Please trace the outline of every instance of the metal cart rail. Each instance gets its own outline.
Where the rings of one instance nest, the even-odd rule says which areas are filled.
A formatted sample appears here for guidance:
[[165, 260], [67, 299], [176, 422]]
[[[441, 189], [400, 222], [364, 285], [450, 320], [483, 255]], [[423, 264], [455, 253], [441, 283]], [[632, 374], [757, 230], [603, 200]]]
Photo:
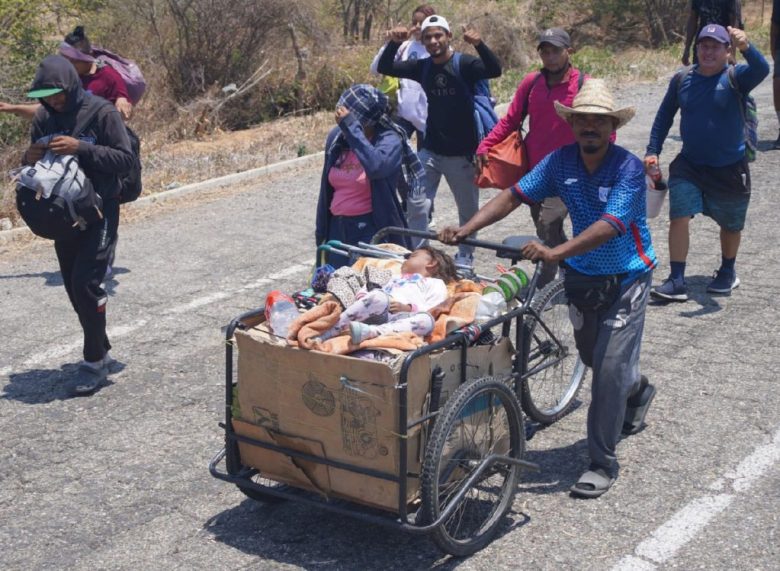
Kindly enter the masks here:
[[[560, 304], [556, 293], [560, 288], [555, 282], [534, 296], [540, 273], [538, 263], [525, 297], [516, 307], [482, 325], [483, 332], [501, 326], [501, 338], [510, 338], [513, 329], [515, 356], [510, 371], [501, 378], [489, 377], [467, 380], [467, 358], [471, 339], [463, 332], [453, 333], [441, 341], [424, 346], [406, 355], [401, 366], [396, 387], [398, 394], [397, 424], [399, 453], [397, 471], [381, 471], [296, 450], [237, 434], [233, 427], [234, 371], [234, 336], [237, 330], [245, 330], [262, 320], [262, 309], [253, 310], [233, 319], [226, 329], [225, 366], [225, 421], [219, 425], [225, 430], [225, 447], [216, 454], [208, 466], [212, 476], [238, 486], [248, 497], [259, 500], [290, 500], [415, 534], [430, 535], [442, 550], [456, 556], [469, 555], [491, 542], [513, 501], [521, 469], [539, 470], [538, 465], [524, 460], [524, 423], [521, 408], [542, 411], [542, 420], [552, 422], [570, 409], [582, 380], [584, 368], [572, 363], [576, 358], [555, 328], [545, 323], [544, 314]], [[248, 444], [295, 458], [395, 483], [398, 487], [397, 510], [390, 512], [343, 500], [337, 500], [265, 479], [261, 469], [242, 465], [238, 443]], [[443, 350], [460, 352], [459, 389], [440, 407], [441, 379], [433, 373], [427, 411], [419, 418], [409, 419], [408, 396], [410, 367], [417, 359]], [[562, 408], [559, 401], [550, 409], [533, 401], [534, 394], [529, 390], [529, 378], [564, 368], [568, 384], [554, 400], [569, 399]], [[408, 434], [421, 425], [426, 427], [425, 457], [420, 474], [411, 472], [408, 463]], [[466, 239], [467, 244], [496, 251], [497, 255], [516, 261], [522, 258], [521, 246], [530, 237], [515, 237], [502, 244]], [[485, 425], [475, 423], [471, 440], [461, 438], [465, 420], [476, 409], [484, 411]], [[389, 234], [404, 234], [434, 239], [436, 235], [399, 228], [385, 228], [376, 235], [374, 242]], [[421, 499], [413, 505], [408, 504], [408, 478], [420, 478]], [[490, 449], [483, 450], [485, 441], [490, 443]]]

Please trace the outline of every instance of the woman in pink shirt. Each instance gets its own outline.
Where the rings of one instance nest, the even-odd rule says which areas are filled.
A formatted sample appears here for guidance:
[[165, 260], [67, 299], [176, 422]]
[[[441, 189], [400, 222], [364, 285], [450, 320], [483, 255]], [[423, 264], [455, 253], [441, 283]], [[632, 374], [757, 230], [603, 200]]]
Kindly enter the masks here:
[[[354, 245], [361, 241], [369, 241], [379, 229], [390, 226], [405, 227], [406, 223], [396, 192], [398, 177], [404, 176], [411, 193], [422, 193], [424, 170], [416, 154], [411, 148], [404, 130], [389, 118], [388, 98], [373, 86], [360, 84], [347, 89], [340, 97], [335, 114], [337, 127], [332, 130], [326, 141], [325, 161], [317, 210], [315, 238], [318, 245], [330, 240], [337, 240]], [[337, 268], [349, 263], [349, 258], [330, 252], [326, 262]], [[391, 234], [389, 241], [408, 247], [408, 237]]]
[[[558, 28], [552, 28], [540, 33], [537, 51], [542, 62], [542, 69], [525, 76], [520, 83], [506, 115], [502, 118], [487, 137], [482, 140], [477, 150], [477, 163], [480, 168], [487, 163], [487, 153], [492, 146], [502, 141], [514, 131], [520, 129], [526, 116], [530, 119], [528, 132], [524, 139], [530, 170], [549, 153], [561, 147], [575, 142], [571, 126], [555, 112], [554, 102], [558, 101], [567, 106], [571, 105], [585, 78], [582, 72], [571, 65], [570, 58], [573, 51], [568, 33]], [[531, 207], [531, 212], [539, 238], [549, 247], [555, 247], [567, 240], [563, 225], [568, 211], [559, 197], [545, 199], [542, 204]], [[558, 268], [556, 264], [545, 264], [539, 285], [541, 287], [555, 278]]]

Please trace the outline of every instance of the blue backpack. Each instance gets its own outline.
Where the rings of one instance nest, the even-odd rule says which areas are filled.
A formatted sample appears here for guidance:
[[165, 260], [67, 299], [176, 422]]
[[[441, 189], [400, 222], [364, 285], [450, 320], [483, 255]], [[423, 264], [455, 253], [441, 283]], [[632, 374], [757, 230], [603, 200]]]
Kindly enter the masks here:
[[[473, 113], [478, 142], [485, 138], [499, 121], [494, 109], [495, 100], [492, 96], [488, 80], [484, 79], [479, 80], [474, 84], [473, 88], [467, 84], [460, 71], [461, 52], [454, 52], [452, 60], [454, 73], [456, 78], [467, 93], [471, 94], [471, 98], [474, 109]], [[421, 78], [420, 83], [424, 85], [430, 72], [432, 61], [430, 57], [423, 60]]]

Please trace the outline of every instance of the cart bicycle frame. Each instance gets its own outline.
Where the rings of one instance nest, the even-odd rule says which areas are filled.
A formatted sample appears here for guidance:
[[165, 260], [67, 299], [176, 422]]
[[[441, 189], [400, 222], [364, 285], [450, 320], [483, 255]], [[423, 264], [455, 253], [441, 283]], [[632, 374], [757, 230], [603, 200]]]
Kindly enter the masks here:
[[[399, 432], [399, 464], [397, 473], [384, 472], [310, 454], [237, 434], [233, 429], [232, 416], [234, 377], [233, 337], [237, 329], [246, 329], [248, 321], [257, 320], [263, 313], [263, 309], [256, 309], [234, 318], [226, 328], [225, 369], [225, 422], [218, 425], [225, 430], [225, 447], [216, 454], [209, 463], [209, 471], [213, 477], [263, 494], [306, 504], [368, 522], [392, 527], [416, 534], [429, 534], [449, 518], [460, 502], [485, 472], [497, 463], [514, 464], [526, 469], [539, 470], [539, 465], [522, 459], [493, 454], [483, 460], [435, 521], [424, 524], [417, 523], [407, 504], [407, 478], [419, 478], [419, 474], [408, 472], [408, 432], [421, 424], [434, 422], [439, 414], [438, 399], [430, 398], [431, 410], [420, 418], [410, 422], [408, 416], [408, 373], [414, 360], [436, 351], [457, 348], [460, 352], [460, 384], [466, 383], [468, 340], [466, 333], [455, 333], [438, 342], [427, 345], [409, 353], [404, 359], [399, 374], [399, 401], [397, 421]], [[251, 478], [262, 472], [254, 468], [243, 467], [239, 472], [231, 474], [229, 469], [221, 472], [219, 465], [226, 457], [229, 446], [238, 455], [238, 441], [304, 460], [396, 483], [398, 487], [397, 513], [384, 511], [348, 501], [333, 502], [316, 494], [295, 489], [288, 491], [254, 482]], [[515, 320], [515, 357], [510, 375], [515, 394], [519, 396], [521, 384], [529, 377], [548, 367], [554, 366], [567, 357], [565, 350], [557, 359], [525, 371], [525, 359], [519, 358], [524, 346], [524, 317], [530, 314], [559, 348], [563, 346], [536, 311], [530, 306], [540, 274], [538, 264], [528, 287], [528, 294], [521, 304], [506, 313], [483, 324], [481, 329], [486, 330], [502, 325], [501, 337], [509, 337], [512, 321]], [[466, 239], [463, 243], [496, 251], [514, 259], [521, 259], [522, 255], [518, 248], [478, 240]], [[433, 234], [400, 228], [384, 228], [375, 236], [374, 243], [386, 235], [400, 233], [433, 239]]]

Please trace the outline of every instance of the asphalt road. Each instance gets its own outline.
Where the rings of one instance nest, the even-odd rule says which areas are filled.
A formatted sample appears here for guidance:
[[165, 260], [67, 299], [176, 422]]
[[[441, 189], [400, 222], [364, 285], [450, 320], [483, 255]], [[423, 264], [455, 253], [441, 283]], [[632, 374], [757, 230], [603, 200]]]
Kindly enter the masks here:
[[[509, 523], [492, 545], [465, 561], [443, 557], [428, 541], [290, 503], [267, 505], [246, 499], [238, 490], [209, 476], [206, 464], [224, 441], [218, 425], [223, 411], [223, 328], [233, 316], [260, 304], [268, 290], [300, 290], [314, 257], [312, 230], [320, 172], [315, 168], [284, 174], [210, 195], [173, 201], [122, 226], [115, 280], [110, 283], [109, 320], [115, 355], [124, 365], [93, 398], [68, 399], [63, 381], [80, 357], [80, 328], [64, 294], [52, 247], [43, 241], [0, 249], [0, 291], [4, 337], [0, 349], [0, 569], [418, 569], [777, 569], [780, 561], [780, 399], [775, 376], [780, 356], [776, 185], [780, 151], [766, 151], [753, 166], [753, 196], [737, 267], [743, 284], [731, 297], [712, 297], [704, 292], [709, 277], [720, 261], [715, 223], [698, 217], [694, 222], [689, 271], [692, 300], [685, 304], [649, 307], [641, 367], [658, 387], [647, 429], [619, 444], [622, 473], [611, 491], [597, 501], [572, 500], [566, 491], [586, 467], [585, 426], [588, 390], [581, 391], [582, 406], [559, 423], [536, 434], [528, 444], [528, 458], [541, 464], [542, 472], [524, 477]], [[619, 143], [641, 155], [664, 86], [638, 84], [619, 91], [618, 100], [638, 106], [638, 117], [619, 133]], [[777, 136], [769, 80], [757, 89], [764, 149]], [[482, 235], [492, 239], [532, 231], [529, 214], [520, 211]], [[660, 262], [656, 280], [668, 272], [664, 216], [651, 222]], [[451, 195], [442, 187], [436, 213], [439, 224], [456, 220]], [[671, 139], [661, 160], [668, 164], [680, 142]], [[493, 272], [491, 257], [480, 255], [478, 268]]]

